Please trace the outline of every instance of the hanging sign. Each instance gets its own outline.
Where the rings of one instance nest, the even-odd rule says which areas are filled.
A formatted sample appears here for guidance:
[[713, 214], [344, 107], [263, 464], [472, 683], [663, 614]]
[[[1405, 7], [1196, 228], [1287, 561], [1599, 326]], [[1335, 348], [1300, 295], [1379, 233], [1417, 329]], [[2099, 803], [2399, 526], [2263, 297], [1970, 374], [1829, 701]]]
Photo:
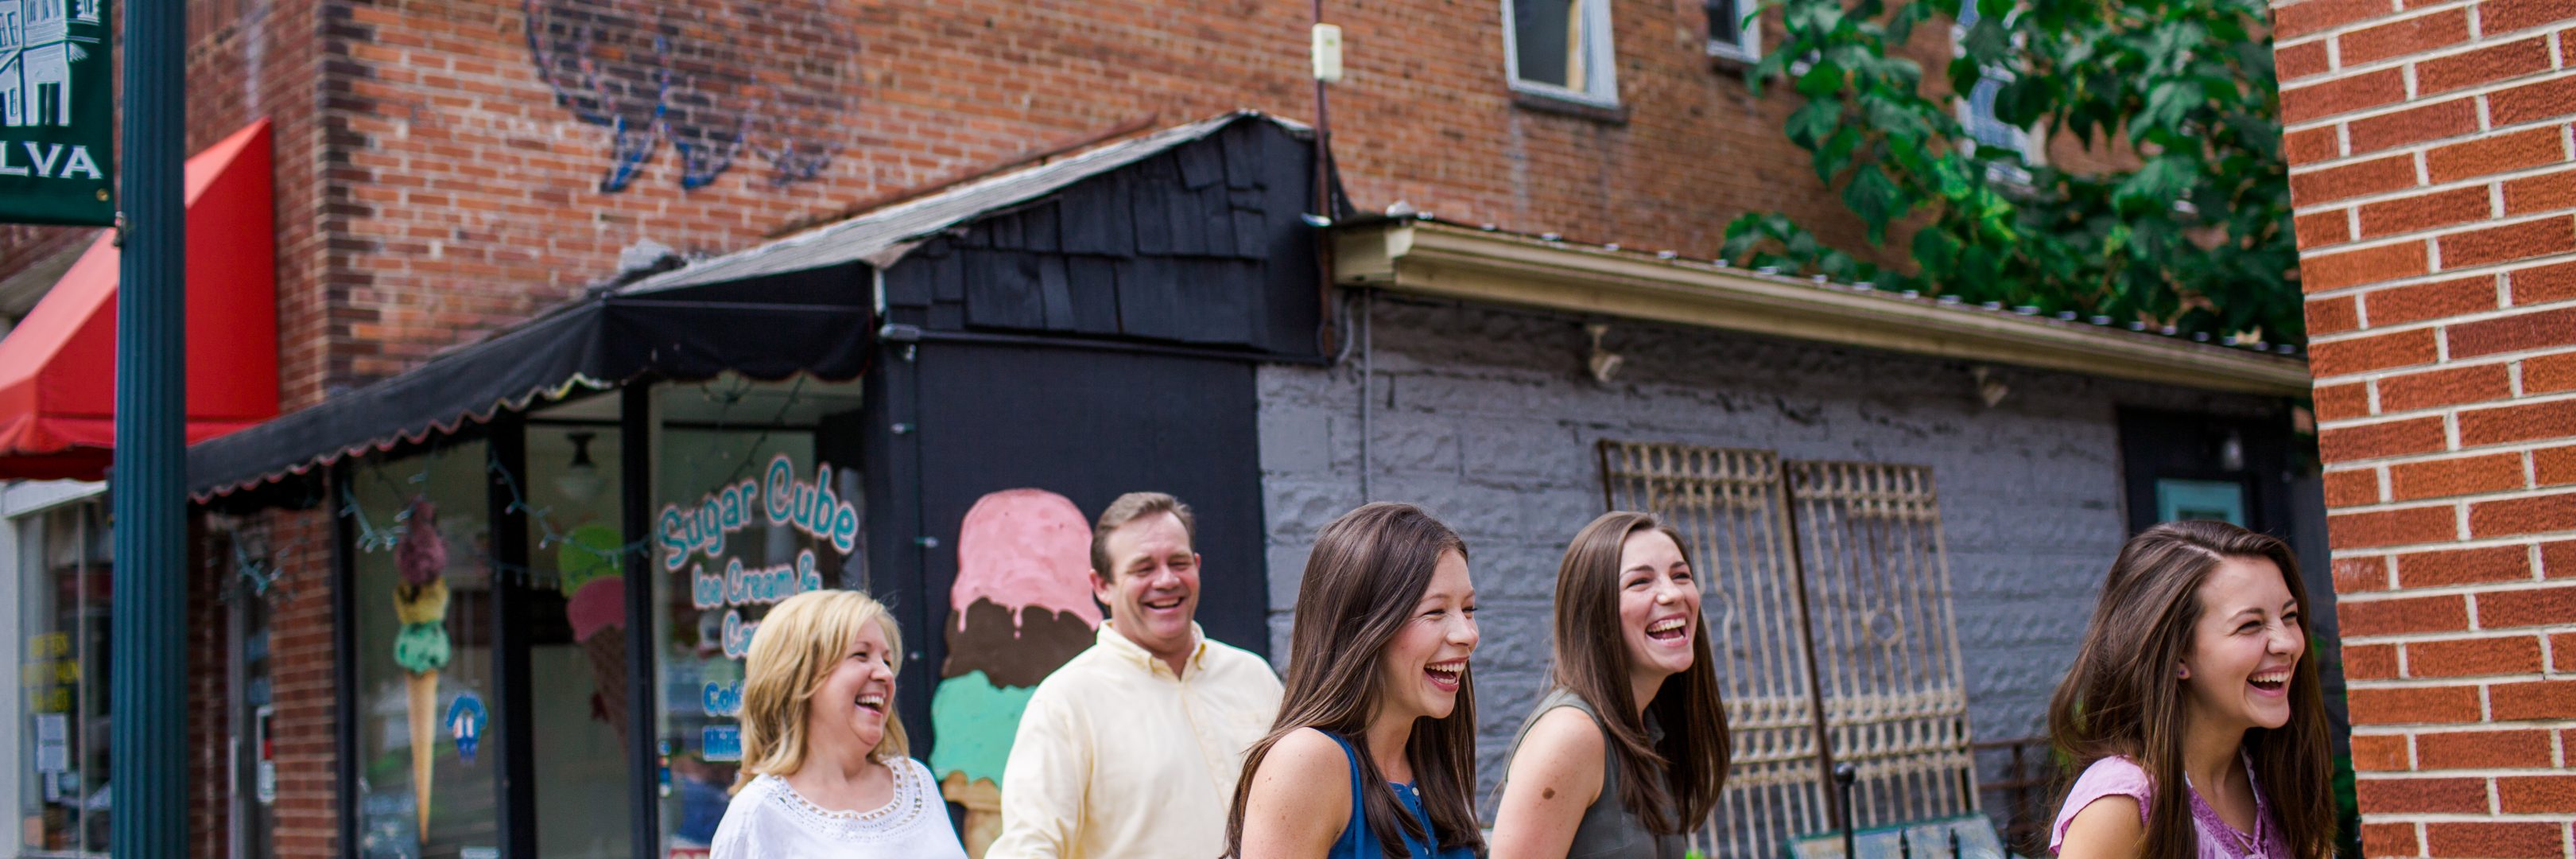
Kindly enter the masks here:
[[115, 94], [108, 39], [108, 0], [14, 0], [0, 4], [0, 64], [0, 222], [108, 226], [114, 223], [115, 208], [112, 193]]

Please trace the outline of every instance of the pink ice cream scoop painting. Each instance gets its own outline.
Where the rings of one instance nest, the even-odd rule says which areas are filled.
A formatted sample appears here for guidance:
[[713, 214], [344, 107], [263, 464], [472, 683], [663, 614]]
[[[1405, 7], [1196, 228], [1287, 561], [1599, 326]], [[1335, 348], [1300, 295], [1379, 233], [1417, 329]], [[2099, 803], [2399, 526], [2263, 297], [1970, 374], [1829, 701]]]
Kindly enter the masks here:
[[947, 798], [967, 808], [965, 840], [970, 854], [979, 856], [998, 833], [1001, 773], [1029, 694], [1041, 680], [1092, 643], [1102, 615], [1091, 586], [1089, 521], [1068, 498], [1042, 489], [1022, 488], [985, 494], [962, 518], [957, 545], [957, 571], [945, 633], [947, 654], [931, 707], [936, 741], [929, 763]]
[[[959, 610], [982, 599], [1012, 610], [1014, 626], [1021, 624], [1023, 611], [1032, 607], [1072, 614], [1094, 628], [1103, 620], [1090, 585], [1089, 552], [1092, 529], [1080, 510], [1066, 497], [1040, 489], [1015, 489], [987, 494], [964, 517], [958, 545], [958, 575], [951, 592], [951, 606]], [[955, 621], [961, 628], [969, 620], [961, 613]]]
[[623, 741], [627, 730], [627, 681], [625, 619], [626, 588], [620, 564], [623, 548], [618, 530], [593, 523], [573, 529], [558, 549], [559, 586], [567, 597], [566, 614], [576, 640], [588, 655], [593, 674], [592, 716], [610, 725]]

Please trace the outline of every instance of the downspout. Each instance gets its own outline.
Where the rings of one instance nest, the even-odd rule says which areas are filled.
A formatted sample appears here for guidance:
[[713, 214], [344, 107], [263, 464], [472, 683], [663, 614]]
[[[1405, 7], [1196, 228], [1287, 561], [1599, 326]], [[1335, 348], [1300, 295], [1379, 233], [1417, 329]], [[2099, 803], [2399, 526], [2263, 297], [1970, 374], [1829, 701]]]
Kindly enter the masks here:
[[1368, 503], [1373, 497], [1370, 490], [1372, 464], [1371, 450], [1373, 399], [1373, 289], [1362, 289], [1360, 301], [1361, 311], [1359, 316], [1360, 392], [1359, 485], [1362, 503]]
[[[1313, 73], [1315, 105], [1312, 169], [1314, 176], [1314, 221], [1321, 230], [1330, 228], [1337, 216], [1331, 200], [1329, 157], [1330, 134], [1327, 83], [1319, 68]], [[1318, 297], [1320, 314], [1317, 347], [1319, 354], [1336, 354], [1338, 337], [1333, 318], [1334, 298], [1331, 242], [1319, 233], [1315, 243]], [[1312, 30], [1320, 32], [1323, 25], [1323, 0], [1312, 0]]]

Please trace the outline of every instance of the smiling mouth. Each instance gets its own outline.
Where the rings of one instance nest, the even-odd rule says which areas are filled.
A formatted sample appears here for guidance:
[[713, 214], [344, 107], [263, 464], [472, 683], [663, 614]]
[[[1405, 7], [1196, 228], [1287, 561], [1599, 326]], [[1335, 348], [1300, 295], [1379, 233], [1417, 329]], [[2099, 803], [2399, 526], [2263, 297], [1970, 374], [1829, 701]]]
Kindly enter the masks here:
[[1165, 600], [1148, 601], [1140, 603], [1144, 608], [1155, 611], [1169, 611], [1176, 610], [1182, 606], [1186, 600], [1181, 596], [1175, 596]]
[[1425, 665], [1425, 673], [1431, 684], [1437, 689], [1447, 692], [1454, 692], [1459, 689], [1467, 663], [1463, 660], [1453, 662]]
[[885, 712], [886, 699], [882, 693], [866, 693], [856, 697], [854, 703], [859, 709], [881, 715]]
[[2267, 692], [2279, 691], [2285, 687], [2292, 675], [2292, 669], [2284, 668], [2257, 674], [2248, 678], [2249, 684]]
[[1651, 639], [1661, 642], [1674, 642], [1686, 639], [1690, 633], [1686, 621], [1681, 618], [1670, 618], [1650, 625], [1645, 634]]

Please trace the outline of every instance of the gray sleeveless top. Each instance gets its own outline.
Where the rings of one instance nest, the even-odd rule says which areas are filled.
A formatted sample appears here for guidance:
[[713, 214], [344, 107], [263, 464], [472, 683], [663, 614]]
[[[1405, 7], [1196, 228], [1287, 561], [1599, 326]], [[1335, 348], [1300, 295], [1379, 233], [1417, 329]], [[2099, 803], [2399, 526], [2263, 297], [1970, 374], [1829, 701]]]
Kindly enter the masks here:
[[[1585, 810], [1567, 855], [1568, 859], [1608, 859], [1612, 857], [1651, 857], [1655, 859], [1683, 859], [1688, 846], [1683, 836], [1654, 834], [1626, 807], [1620, 797], [1623, 774], [1622, 761], [1605, 726], [1602, 730], [1605, 743], [1603, 780], [1599, 797]], [[1599, 715], [1581, 697], [1566, 689], [1556, 688], [1543, 697], [1517, 730], [1511, 752], [1517, 757], [1521, 741], [1539, 718], [1557, 707], [1572, 707], [1591, 717], [1597, 727], [1602, 725]], [[1650, 737], [1660, 738], [1661, 730], [1651, 720], [1645, 725]], [[1497, 803], [1508, 785], [1508, 765], [1505, 778], [1496, 790]]]

